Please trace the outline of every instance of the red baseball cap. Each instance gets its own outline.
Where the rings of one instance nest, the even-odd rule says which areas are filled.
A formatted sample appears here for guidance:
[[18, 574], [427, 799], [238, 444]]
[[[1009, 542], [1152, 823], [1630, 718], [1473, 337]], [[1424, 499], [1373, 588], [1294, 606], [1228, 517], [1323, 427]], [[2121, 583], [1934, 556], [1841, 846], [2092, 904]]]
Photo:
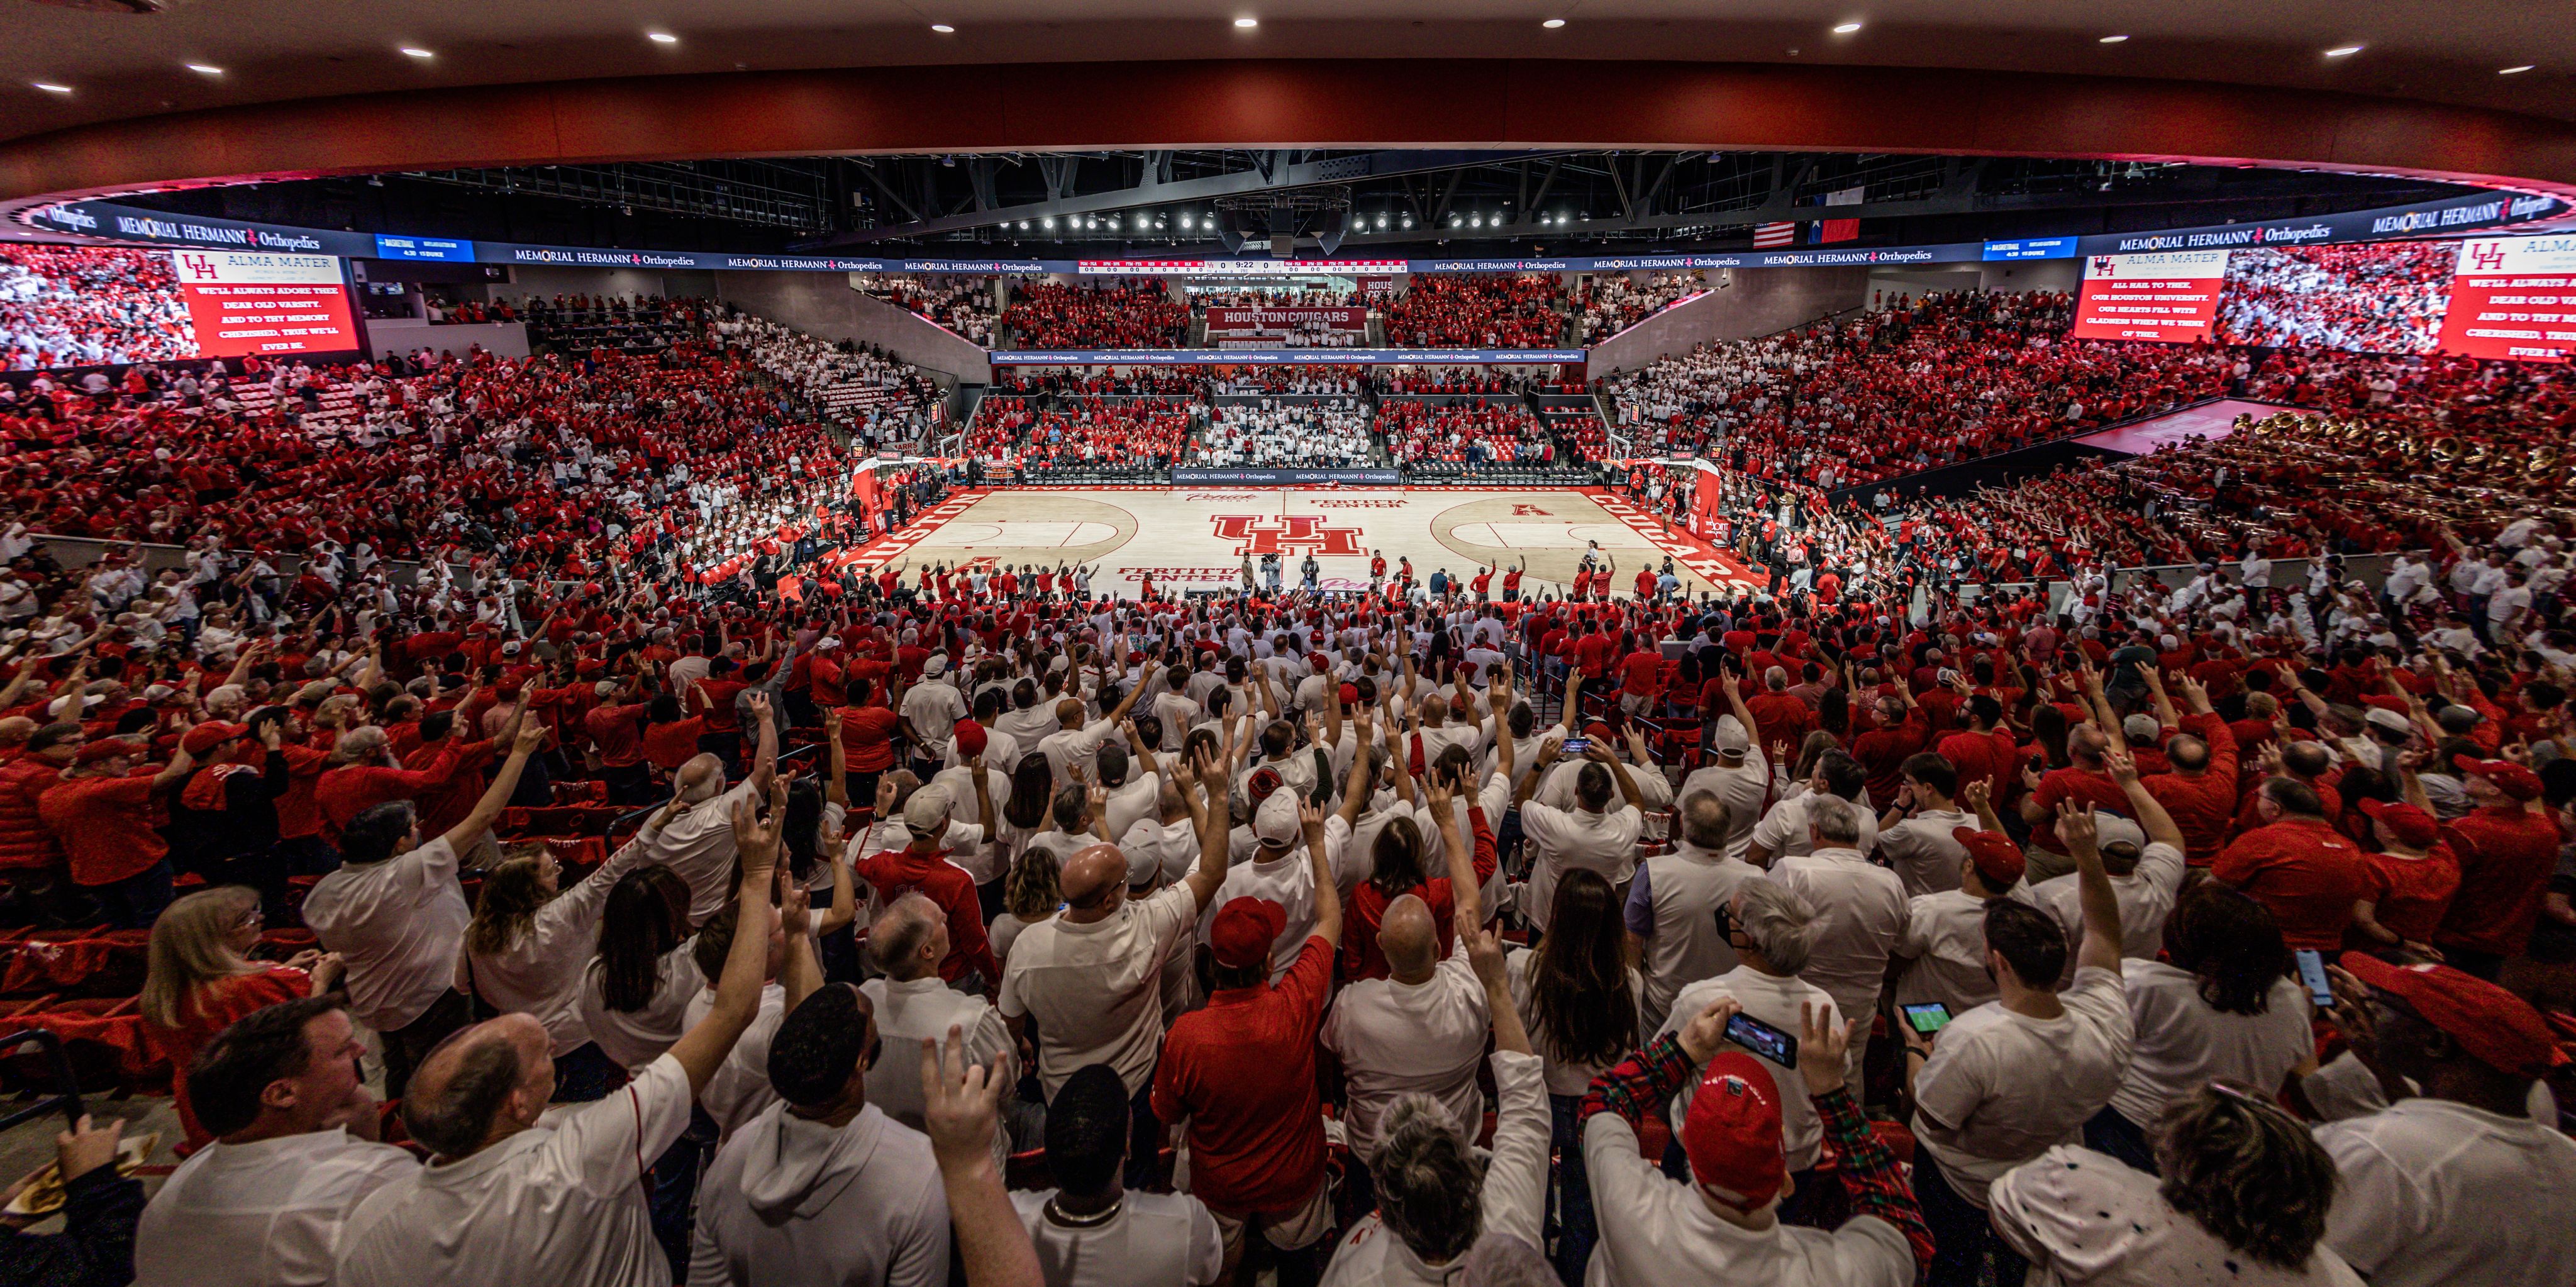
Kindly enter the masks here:
[[1257, 770], [1246, 779], [1245, 790], [1247, 797], [1256, 804], [1266, 799], [1283, 785], [1283, 778], [1276, 769], [1265, 766]]
[[1714, 1056], [1701, 1076], [1679, 1132], [1694, 1178], [1730, 1205], [1752, 1211], [1768, 1204], [1787, 1179], [1781, 1107], [1772, 1073], [1750, 1054], [1728, 1050]]
[[91, 764], [119, 756], [139, 757], [147, 753], [145, 749], [122, 737], [110, 737], [84, 743], [77, 754], [76, 763], [84, 765]]
[[2018, 883], [2026, 873], [2026, 856], [2004, 833], [1959, 826], [1951, 834], [1963, 847], [1980, 877], [1998, 888], [2008, 888]]
[[2454, 757], [2454, 764], [2462, 771], [2485, 779], [2504, 794], [2518, 801], [2529, 801], [2539, 798], [2544, 790], [2538, 775], [2525, 766], [2506, 760], [2483, 760], [2463, 754]]
[[1217, 965], [1238, 970], [1268, 966], [1272, 945], [1285, 927], [1286, 915], [1283, 906], [1273, 901], [1244, 896], [1229, 901], [1221, 908], [1211, 925], [1209, 939], [1212, 955]]
[[1613, 737], [1612, 731], [1606, 722], [1595, 720], [1584, 725], [1583, 734], [1586, 738], [1607, 741]]
[[203, 756], [220, 744], [241, 736], [248, 731], [245, 725], [218, 721], [210, 721], [193, 726], [181, 739], [180, 745], [190, 756]]
[[2366, 816], [2387, 826], [2398, 842], [2409, 846], [2422, 847], [2433, 843], [2439, 833], [2439, 822], [2433, 816], [2410, 804], [2399, 802], [2386, 802], [2365, 798], [2359, 802], [2359, 808]]
[[1347, 705], [1356, 703], [1359, 699], [1359, 690], [1355, 684], [1346, 682], [1339, 685], [1338, 692], [1342, 704]]
[[2569, 1061], [2548, 1021], [2532, 1005], [2505, 989], [2447, 965], [2427, 962], [2400, 967], [2360, 951], [2343, 953], [2339, 964], [2368, 986], [2394, 995], [2482, 1062], [2509, 1075], [2539, 1078]]
[[970, 759], [983, 753], [989, 745], [989, 733], [980, 723], [972, 719], [959, 719], [952, 730], [957, 752], [962, 759]]

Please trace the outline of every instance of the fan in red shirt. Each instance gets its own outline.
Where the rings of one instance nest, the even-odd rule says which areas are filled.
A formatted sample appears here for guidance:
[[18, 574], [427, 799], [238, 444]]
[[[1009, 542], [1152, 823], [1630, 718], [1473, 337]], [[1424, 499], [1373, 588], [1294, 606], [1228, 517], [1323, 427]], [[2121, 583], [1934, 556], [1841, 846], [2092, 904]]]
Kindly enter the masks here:
[[2415, 801], [2393, 804], [2374, 799], [2360, 800], [2358, 808], [2371, 821], [2372, 837], [2381, 848], [2365, 852], [2373, 889], [2356, 910], [2355, 929], [2357, 936], [2384, 948], [2401, 948], [2430, 956], [2430, 944], [2456, 893], [2461, 876], [2458, 857], [2441, 838], [2441, 824], [2425, 807], [2419, 783], [2409, 782]]
[[2292, 778], [2268, 778], [2258, 792], [2258, 809], [2268, 822], [2227, 845], [2210, 869], [2211, 877], [2248, 894], [2271, 910], [2289, 948], [2337, 952], [2353, 919], [2355, 905], [2372, 894], [2372, 879], [2356, 845], [2332, 828], [2314, 791]]
[[147, 749], [124, 738], [108, 738], [82, 746], [71, 769], [38, 799], [38, 817], [63, 847], [74, 883], [94, 891], [119, 929], [148, 927], [172, 899], [168, 844], [157, 831], [168, 816], [167, 794], [187, 777], [195, 762], [183, 745], [169, 764], [150, 777], [132, 775]]
[[[953, 983], [973, 973], [980, 975], [984, 991], [997, 985], [1002, 973], [990, 945], [974, 882], [967, 872], [948, 861], [946, 844], [953, 801], [945, 786], [931, 785], [916, 789], [903, 807], [904, 821], [913, 838], [904, 849], [879, 852], [854, 864], [855, 874], [870, 885], [878, 905], [889, 904], [909, 893], [920, 893], [940, 907], [946, 918], [951, 950], [937, 967], [942, 980]], [[977, 789], [980, 834], [988, 834], [994, 820], [983, 773], [973, 774]]]
[[1315, 1069], [1315, 1050], [1342, 925], [1341, 899], [1319, 846], [1307, 847], [1314, 874], [1314, 930], [1276, 986], [1268, 981], [1274, 940], [1285, 926], [1285, 909], [1267, 900], [1239, 896], [1218, 909], [1207, 935], [1215, 964], [1215, 988], [1203, 1009], [1182, 1016], [1170, 1027], [1152, 1084], [1151, 1107], [1167, 1123], [1186, 1119], [1193, 1193], [1217, 1218], [1233, 1260], [1243, 1238], [1256, 1227], [1274, 1245], [1297, 1250], [1321, 1239], [1329, 1219], [1324, 1167], [1326, 1153]]
[[2542, 893], [2555, 867], [2560, 840], [2555, 823], [2533, 806], [2543, 793], [2539, 775], [2519, 763], [2456, 757], [2476, 809], [2451, 823], [2445, 838], [2460, 858], [2460, 885], [2433, 940], [2451, 964], [2492, 981], [2505, 960], [2524, 951], [2541, 908]]

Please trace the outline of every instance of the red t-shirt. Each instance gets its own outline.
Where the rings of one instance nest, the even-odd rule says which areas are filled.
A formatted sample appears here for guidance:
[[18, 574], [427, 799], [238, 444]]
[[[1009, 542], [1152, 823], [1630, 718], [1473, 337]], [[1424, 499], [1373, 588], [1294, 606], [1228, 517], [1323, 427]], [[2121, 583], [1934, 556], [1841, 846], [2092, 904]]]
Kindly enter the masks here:
[[2133, 809], [2120, 785], [2105, 774], [2081, 767], [2071, 766], [2050, 771], [2044, 775], [2033, 797], [2039, 806], [2047, 811], [2046, 820], [2032, 827], [2031, 844], [2054, 853], [2065, 853], [2064, 843], [2055, 830], [2055, 810], [2062, 802], [2091, 803], [2098, 809], [2128, 816]]
[[146, 1047], [171, 1065], [174, 1104], [190, 1149], [201, 1148], [214, 1138], [196, 1119], [186, 1076], [189, 1063], [217, 1033], [237, 1020], [270, 1005], [303, 998], [310, 993], [311, 978], [305, 971], [279, 966], [220, 979], [204, 985], [182, 1004], [182, 1025], [168, 1029], [145, 1019], [141, 1026]]
[[644, 755], [638, 726], [650, 708], [647, 704], [639, 703], [623, 706], [602, 706], [595, 708], [584, 717], [584, 729], [598, 749], [602, 764], [613, 767], [631, 766], [640, 762]]
[[166, 801], [148, 776], [68, 778], [44, 792], [38, 803], [39, 819], [61, 841], [74, 883], [85, 886], [103, 885], [142, 873], [167, 856], [168, 846], [154, 828], [166, 821]]
[[647, 727], [640, 741], [644, 759], [657, 767], [669, 772], [675, 772], [698, 752], [698, 739], [707, 728], [708, 720], [701, 715], [674, 722], [654, 724]]
[[2376, 922], [2409, 941], [2429, 943], [2452, 902], [2462, 880], [2459, 860], [2447, 844], [2437, 841], [2423, 858], [2407, 858], [2379, 852], [2365, 852], [2373, 892], [2368, 896], [2373, 903]]
[[880, 905], [892, 903], [907, 893], [921, 892], [946, 913], [951, 939], [950, 953], [938, 966], [942, 981], [954, 981], [971, 969], [981, 970], [988, 981], [1000, 979], [1001, 970], [992, 953], [973, 879], [962, 869], [949, 862], [943, 852], [921, 853], [909, 848], [876, 853], [854, 865], [854, 872], [873, 889]]
[[2322, 820], [2294, 815], [2247, 833], [2226, 846], [2210, 869], [2213, 877], [2254, 897], [2271, 911], [2289, 948], [2338, 952], [2352, 917], [2353, 904], [2373, 892], [2371, 874], [2357, 846]]
[[871, 705], [860, 707], [846, 707], [841, 710], [842, 736], [850, 770], [858, 772], [882, 771], [894, 767], [894, 754], [891, 740], [898, 726], [897, 712], [883, 706]]
[[2482, 808], [2450, 823], [2444, 838], [2459, 857], [2462, 879], [2435, 941], [2437, 945], [2511, 956], [2524, 950], [2540, 910], [2543, 890], [2555, 866], [2559, 836], [2548, 816], [2527, 811], [2517, 804], [2505, 809]]
[[1152, 1107], [1165, 1122], [1187, 1118], [1193, 1195], [1215, 1211], [1237, 1216], [1293, 1208], [1313, 1194], [1322, 1179], [1325, 1151], [1313, 1057], [1322, 1013], [1330, 988], [1333, 948], [1322, 936], [1310, 936], [1279, 983], [1214, 992], [1204, 1009], [1182, 1016], [1169, 1031], [1152, 1086]]

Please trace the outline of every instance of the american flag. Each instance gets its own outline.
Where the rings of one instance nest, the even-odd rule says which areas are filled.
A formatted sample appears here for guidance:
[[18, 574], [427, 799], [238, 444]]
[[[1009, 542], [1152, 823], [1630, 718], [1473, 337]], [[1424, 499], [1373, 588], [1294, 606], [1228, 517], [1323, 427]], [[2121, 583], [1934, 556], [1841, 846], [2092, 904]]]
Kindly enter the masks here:
[[1754, 247], [1759, 248], [1770, 248], [1790, 246], [1794, 243], [1796, 228], [1795, 222], [1775, 222], [1754, 225]]

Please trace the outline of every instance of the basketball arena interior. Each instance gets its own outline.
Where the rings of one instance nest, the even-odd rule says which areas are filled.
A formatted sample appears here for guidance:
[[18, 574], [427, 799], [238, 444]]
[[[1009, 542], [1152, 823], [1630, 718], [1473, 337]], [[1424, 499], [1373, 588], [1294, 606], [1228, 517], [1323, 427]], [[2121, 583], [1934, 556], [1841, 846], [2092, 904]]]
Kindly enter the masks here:
[[0, 1285], [243, 1284], [1810, 1285], [2576, 1284], [2576, 611], [2576, 391], [2576, 16], [2535, 4], [1504, 0], [558, 0], [0, 0], [0, 1185]]

